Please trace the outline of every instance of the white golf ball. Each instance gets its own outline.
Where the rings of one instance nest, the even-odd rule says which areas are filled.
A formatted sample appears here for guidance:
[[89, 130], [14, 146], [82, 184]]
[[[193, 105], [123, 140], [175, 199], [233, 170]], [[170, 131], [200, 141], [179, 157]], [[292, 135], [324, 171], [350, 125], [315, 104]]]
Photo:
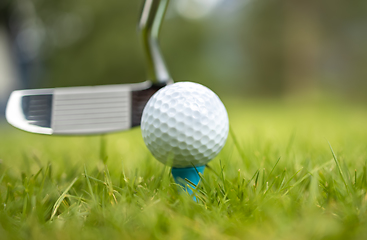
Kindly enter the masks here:
[[169, 164], [173, 167], [180, 168], [204, 165], [211, 160], [220, 152], [224, 145], [228, 136], [229, 124], [227, 112], [224, 105], [216, 94], [206, 87], [196, 83], [188, 82], [179, 82], [165, 87], [161, 89], [153, 95], [146, 105], [143, 111], [141, 123], [141, 128], [144, 141], [146, 145], [156, 159], [165, 164]]

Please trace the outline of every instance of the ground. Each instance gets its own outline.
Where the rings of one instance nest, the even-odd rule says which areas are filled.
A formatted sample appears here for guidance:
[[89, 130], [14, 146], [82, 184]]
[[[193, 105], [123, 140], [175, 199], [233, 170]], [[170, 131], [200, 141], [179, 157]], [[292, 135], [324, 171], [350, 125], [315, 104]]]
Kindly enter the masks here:
[[231, 131], [226, 145], [218, 157], [209, 163], [196, 193], [198, 202], [194, 202], [190, 196], [178, 193], [169, 169], [154, 159], [144, 145], [139, 127], [131, 131], [100, 136], [66, 137], [42, 136], [23, 132], [13, 128], [4, 123], [0, 124], [0, 239], [192, 239], [367, 239], [367, 154], [366, 150], [367, 136], [367, 107], [337, 100], [330, 101], [272, 100], [236, 100], [224, 99], [229, 113]]

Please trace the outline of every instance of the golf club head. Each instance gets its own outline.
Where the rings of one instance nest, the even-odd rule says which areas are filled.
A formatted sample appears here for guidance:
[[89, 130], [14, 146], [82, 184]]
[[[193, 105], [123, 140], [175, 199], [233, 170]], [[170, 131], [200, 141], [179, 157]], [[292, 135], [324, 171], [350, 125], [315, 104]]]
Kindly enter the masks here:
[[145, 0], [139, 24], [143, 46], [145, 50], [148, 67], [148, 81], [136, 84], [105, 85], [99, 86], [44, 89], [18, 90], [13, 92], [8, 101], [6, 111], [6, 119], [13, 126], [28, 132], [52, 135], [76, 135], [97, 134], [127, 130], [135, 126], [140, 125], [141, 116], [145, 105], [152, 95], [162, 87], [173, 82], [169, 74], [159, 47], [158, 41], [159, 31], [169, 0]]
[[146, 103], [150, 98], [160, 87], [148, 81], [143, 83], [135, 84], [110, 85], [90, 87], [79, 87], [44, 89], [22, 90], [12, 92], [9, 99], [6, 111], [6, 119], [13, 126], [28, 132], [43, 134], [80, 135], [105, 133], [110, 132], [127, 130], [135, 126], [140, 125], [141, 114]]

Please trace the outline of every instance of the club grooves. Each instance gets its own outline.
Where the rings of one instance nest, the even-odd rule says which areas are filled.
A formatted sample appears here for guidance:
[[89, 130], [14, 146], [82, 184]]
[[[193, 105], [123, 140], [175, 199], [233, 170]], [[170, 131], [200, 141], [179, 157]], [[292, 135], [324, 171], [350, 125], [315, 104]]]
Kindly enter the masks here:
[[39, 95], [23, 96], [22, 99], [22, 106], [25, 118], [28, 120], [28, 123], [34, 125], [42, 127], [46, 127], [51, 128], [52, 102], [53, 97], [52, 94], [47, 94], [45, 95]]

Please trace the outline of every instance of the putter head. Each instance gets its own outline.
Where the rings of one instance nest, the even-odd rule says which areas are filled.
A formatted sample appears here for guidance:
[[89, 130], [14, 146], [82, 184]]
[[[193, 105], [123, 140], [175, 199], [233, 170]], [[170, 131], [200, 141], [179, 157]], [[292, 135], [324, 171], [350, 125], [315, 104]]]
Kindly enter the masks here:
[[145, 105], [152, 95], [165, 85], [156, 85], [148, 81], [136, 84], [107, 85], [86, 87], [76, 87], [45, 89], [19, 90], [12, 93], [9, 99], [6, 110], [6, 119], [13, 126], [28, 132], [52, 135], [79, 135], [104, 133], [127, 130], [135, 126], [140, 125], [141, 116]]

